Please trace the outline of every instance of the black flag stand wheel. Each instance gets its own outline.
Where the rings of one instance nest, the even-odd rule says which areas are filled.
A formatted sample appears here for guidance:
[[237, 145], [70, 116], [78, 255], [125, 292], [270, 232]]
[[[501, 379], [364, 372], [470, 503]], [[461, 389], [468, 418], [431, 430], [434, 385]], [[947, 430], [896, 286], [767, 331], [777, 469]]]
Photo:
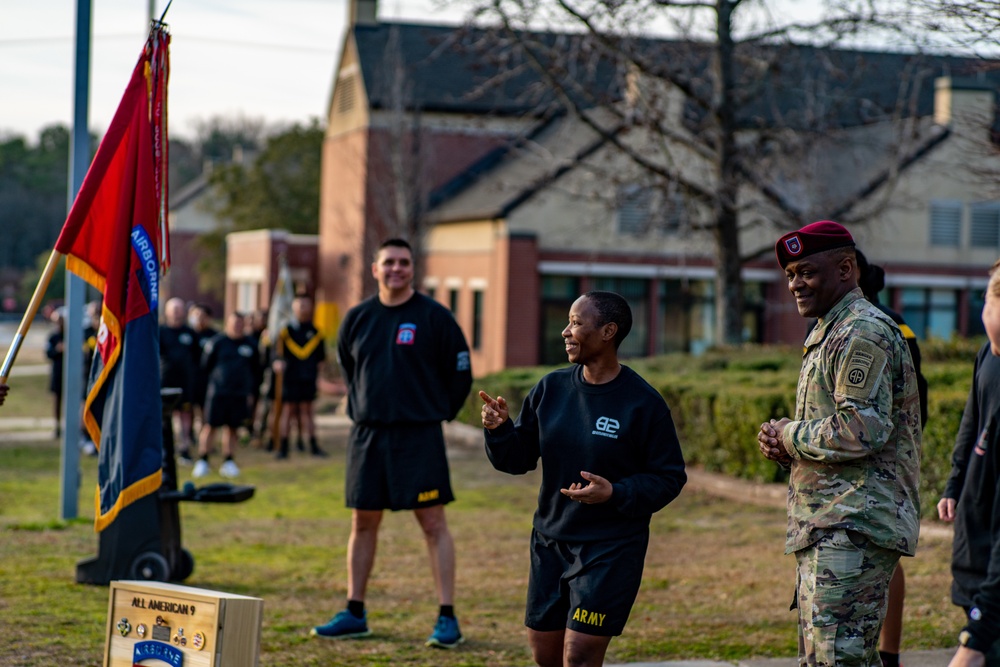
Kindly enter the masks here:
[[191, 552], [184, 548], [180, 548], [179, 561], [176, 565], [175, 570], [171, 574], [170, 581], [182, 581], [188, 578], [194, 570], [195, 563], [194, 558]]
[[170, 580], [170, 568], [166, 559], [162, 554], [151, 551], [147, 551], [138, 555], [132, 563], [130, 570], [130, 577], [134, 580], [154, 581], [165, 582]]

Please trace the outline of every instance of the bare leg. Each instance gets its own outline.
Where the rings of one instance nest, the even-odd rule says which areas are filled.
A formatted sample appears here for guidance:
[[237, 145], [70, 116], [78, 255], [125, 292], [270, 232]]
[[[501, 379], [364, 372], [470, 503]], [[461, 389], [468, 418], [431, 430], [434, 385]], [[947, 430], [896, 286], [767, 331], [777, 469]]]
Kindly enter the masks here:
[[455, 553], [453, 539], [448, 528], [443, 504], [415, 510], [414, 513], [424, 533], [429, 552], [431, 567], [439, 599], [440, 605], [452, 605], [454, 597], [455, 567]]
[[528, 628], [528, 636], [533, 658], [539, 667], [602, 667], [611, 636], [597, 636], [584, 634], [572, 630], [540, 632]]
[[225, 429], [225, 435], [222, 446], [222, 452], [225, 457], [231, 457], [233, 456], [238, 439], [238, 427], [226, 426]]
[[533, 659], [539, 667], [563, 667], [563, 649], [565, 630], [541, 632], [528, 628], [527, 633]]
[[309, 438], [316, 438], [314, 414], [314, 402], [304, 402], [299, 404], [300, 410], [300, 425], [302, 429], [300, 432], [300, 438], [303, 429]]
[[189, 451], [193, 445], [191, 438], [193, 419], [192, 408], [189, 406], [176, 411], [179, 415], [180, 431], [180, 451]]
[[594, 636], [567, 629], [565, 633], [564, 644], [564, 667], [602, 667], [611, 636]]
[[282, 407], [280, 418], [280, 436], [283, 440], [289, 438], [290, 434], [289, 432], [291, 421], [292, 404], [286, 403]]
[[199, 445], [198, 452], [200, 456], [206, 456], [211, 453], [212, 445], [216, 430], [216, 428], [206, 424], [202, 428], [199, 435]]
[[880, 636], [879, 651], [894, 654], [900, 654], [905, 591], [905, 577], [901, 562], [896, 568], [890, 581], [885, 620], [883, 624]]
[[365, 599], [367, 583], [373, 567], [377, 546], [378, 530], [383, 514], [381, 510], [363, 510], [353, 509], [352, 514], [352, 526], [348, 546], [348, 600], [357, 600], [361, 601]]

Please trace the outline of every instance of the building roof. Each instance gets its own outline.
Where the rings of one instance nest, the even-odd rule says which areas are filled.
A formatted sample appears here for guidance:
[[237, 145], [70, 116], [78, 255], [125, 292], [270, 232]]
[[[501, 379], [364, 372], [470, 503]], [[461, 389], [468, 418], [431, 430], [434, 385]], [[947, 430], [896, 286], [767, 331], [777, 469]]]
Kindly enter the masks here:
[[[1000, 89], [1000, 70], [996, 62], [958, 56], [837, 49], [798, 45], [765, 45], [737, 44], [739, 101], [737, 122], [743, 127], [780, 126], [820, 130], [858, 126], [902, 116], [925, 116], [933, 112], [934, 79], [944, 76], [978, 82], [994, 90]], [[494, 115], [540, 113], [560, 105], [551, 85], [528, 64], [523, 45], [499, 28], [386, 22], [352, 27], [365, 86], [372, 109], [390, 108], [397, 94], [406, 109]], [[585, 35], [549, 32], [523, 33], [537, 46], [532, 55], [545, 62], [547, 52], [574, 56], [551, 64], [547, 75], [563, 80], [579, 105], [586, 109], [622, 100], [626, 66], [585, 46]], [[631, 39], [619, 45], [651, 75], [680, 77], [692, 90], [710, 96], [711, 80], [707, 76], [712, 48], [704, 43], [659, 39]], [[686, 120], [696, 127], [704, 116], [694, 104], [688, 104]], [[394, 63], [405, 67], [404, 87], [395, 93]]]
[[[437, 221], [503, 218], [608, 141], [580, 123], [571, 123], [549, 77], [561, 81], [580, 109], [592, 114], [622, 102], [626, 67], [583, 46], [586, 35], [545, 32], [525, 34], [539, 46], [532, 53], [544, 62], [545, 53], [576, 54], [574, 58], [552, 63], [544, 76], [528, 65], [523, 44], [501, 30], [480, 27], [387, 22], [352, 27], [370, 107], [381, 110], [401, 101], [406, 109], [475, 115], [535, 115], [539, 120], [530, 132], [489, 153], [431, 194], [430, 207]], [[771, 181], [759, 184], [807, 217], [812, 210], [841, 210], [879, 187], [893, 170], [906, 169], [948, 137], [947, 131], [933, 124], [936, 78], [950, 76], [954, 87], [1000, 90], [1000, 69], [981, 59], [956, 56], [836, 49], [797, 45], [737, 44], [737, 126], [746, 129], [786, 128], [820, 137], [809, 150], [809, 170], [796, 163], [773, 171]], [[654, 39], [632, 39], [620, 44], [648, 75], [677, 79], [696, 95], [710, 96], [710, 45], [701, 43]], [[703, 108], [688, 98], [682, 118], [687, 130], [697, 135], [708, 119]], [[919, 118], [905, 147], [892, 144], [906, 118]], [[600, 124], [613, 134], [621, 129], [608, 113]], [[826, 182], [822, 202], [811, 185]], [[405, 67], [404, 77], [394, 76], [395, 65]], [[394, 81], [406, 83], [393, 92]]]
[[[489, 31], [470, 27], [404, 23], [380, 23], [372, 25], [354, 25], [353, 33], [369, 102], [374, 110], [393, 106], [394, 88], [393, 64], [399, 63], [406, 67], [405, 89], [401, 91], [404, 108], [457, 113], [485, 113], [497, 115], [519, 115], [550, 107], [555, 99], [552, 92], [513, 50], [495, 47]], [[601, 72], [601, 78], [610, 78], [611, 72]]]

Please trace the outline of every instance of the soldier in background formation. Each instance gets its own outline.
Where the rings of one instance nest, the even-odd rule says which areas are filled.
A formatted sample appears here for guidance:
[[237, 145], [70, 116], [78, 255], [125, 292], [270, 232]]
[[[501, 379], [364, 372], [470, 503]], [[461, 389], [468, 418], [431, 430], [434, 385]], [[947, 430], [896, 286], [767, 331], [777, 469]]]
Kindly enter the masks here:
[[901, 555], [915, 555], [919, 527], [919, 472], [920, 410], [916, 376], [910, 354], [899, 328], [881, 311], [869, 303], [858, 286], [855, 244], [849, 232], [836, 222], [821, 221], [785, 235], [776, 243], [776, 254], [801, 317], [820, 319], [806, 340], [794, 416], [761, 424], [758, 439], [762, 455], [790, 468], [786, 553], [796, 555], [798, 574], [796, 600], [799, 613], [799, 655], [800, 665], [880, 665], [877, 649], [892, 574]]
[[53, 435], [54, 439], [60, 439], [62, 432], [62, 381], [64, 350], [64, 311], [62, 307], [53, 310], [49, 318], [54, 326], [48, 337], [46, 344], [46, 356], [50, 362], [49, 392], [53, 395], [53, 412], [55, 423]]
[[192, 427], [188, 437], [192, 442], [196, 441], [193, 425], [195, 417], [203, 423], [205, 422], [204, 407], [207, 385], [207, 379], [202, 369], [202, 363], [205, 347], [208, 341], [219, 333], [216, 329], [211, 326], [211, 308], [204, 304], [195, 303], [190, 306], [188, 312], [188, 324], [195, 334], [195, 346], [192, 350], [195, 371], [192, 389], [191, 400], [193, 418]]
[[194, 444], [192, 439], [193, 425], [193, 415], [192, 406], [196, 380], [200, 361], [200, 348], [197, 343], [197, 334], [186, 322], [187, 309], [183, 300], [175, 297], [168, 300], [164, 307], [165, 322], [159, 327], [159, 340], [161, 387], [181, 389], [174, 413], [180, 424], [180, 435], [177, 453], [179, 461], [191, 465]]
[[200, 432], [199, 457], [192, 474], [196, 478], [207, 476], [210, 472], [209, 459], [217, 430], [222, 427], [225, 431], [222, 447], [224, 460], [218, 472], [224, 477], [237, 477], [240, 471], [233, 458], [238, 438], [238, 429], [244, 426], [248, 418], [252, 394], [257, 390], [254, 384], [258, 363], [257, 348], [253, 341], [244, 334], [244, 316], [237, 311], [227, 316], [224, 332], [209, 339], [205, 345], [201, 365], [206, 384], [204, 419]]
[[295, 297], [292, 305], [295, 321], [285, 326], [279, 334], [275, 349], [277, 356], [272, 365], [275, 373], [280, 375], [281, 390], [280, 445], [276, 458], [283, 459], [288, 457], [289, 447], [290, 425], [293, 419], [298, 422], [299, 449], [304, 451], [303, 432], [308, 436], [310, 453], [314, 456], [323, 457], [327, 454], [318, 446], [315, 423], [314, 406], [319, 386], [322, 382], [322, 373], [327, 357], [325, 343], [322, 333], [313, 323], [312, 299], [307, 296], [301, 295]]
[[262, 404], [261, 397], [265, 389], [264, 385], [267, 365], [269, 361], [266, 351], [266, 340], [264, 336], [266, 331], [268, 315], [265, 310], [255, 310], [252, 314], [245, 318], [246, 324], [245, 334], [253, 343], [257, 352], [257, 361], [254, 382], [254, 390], [251, 396], [250, 413], [246, 425], [251, 443], [259, 447], [263, 433], [257, 429], [257, 416]]

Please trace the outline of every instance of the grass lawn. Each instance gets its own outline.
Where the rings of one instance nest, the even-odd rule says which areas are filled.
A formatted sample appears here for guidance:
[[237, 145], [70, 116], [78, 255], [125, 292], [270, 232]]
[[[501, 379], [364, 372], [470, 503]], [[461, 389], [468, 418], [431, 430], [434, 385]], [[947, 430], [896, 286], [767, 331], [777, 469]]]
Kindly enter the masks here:
[[[480, 448], [452, 447], [452, 473], [458, 499], [447, 511], [458, 553], [457, 611], [468, 642], [453, 652], [423, 647], [435, 619], [436, 605], [426, 554], [417, 524], [409, 513], [386, 514], [368, 600], [371, 639], [340, 641], [309, 639], [308, 629], [342, 608], [345, 595], [345, 551], [351, 515], [343, 506], [343, 429], [323, 432], [320, 443], [333, 455], [322, 461], [299, 455], [278, 463], [263, 452], [246, 448], [238, 454], [244, 482], [257, 486], [255, 498], [238, 505], [182, 503], [183, 543], [197, 561], [187, 585], [260, 597], [265, 600], [260, 665], [303, 666], [317, 665], [531, 665], [522, 625], [527, 566], [527, 546], [538, 481], [537, 474], [514, 478], [493, 471]], [[611, 643], [608, 663], [694, 658], [735, 660], [752, 656], [792, 656], [796, 650], [794, 614], [788, 611], [794, 584], [794, 559], [783, 555], [785, 512], [718, 499], [690, 490], [654, 518], [643, 586], [624, 635]], [[52, 442], [18, 442], [14, 433], [0, 438], [0, 666], [101, 666], [109, 589], [74, 583], [75, 562], [97, 553], [97, 538], [92, 528], [96, 460], [84, 457], [80, 503], [83, 519], [66, 523], [55, 520], [59, 505], [59, 446]], [[917, 559], [906, 559], [908, 592], [903, 650], [951, 647], [962, 616], [948, 599], [950, 540], [924, 538]], [[190, 469], [181, 469], [180, 482], [189, 480]]]

